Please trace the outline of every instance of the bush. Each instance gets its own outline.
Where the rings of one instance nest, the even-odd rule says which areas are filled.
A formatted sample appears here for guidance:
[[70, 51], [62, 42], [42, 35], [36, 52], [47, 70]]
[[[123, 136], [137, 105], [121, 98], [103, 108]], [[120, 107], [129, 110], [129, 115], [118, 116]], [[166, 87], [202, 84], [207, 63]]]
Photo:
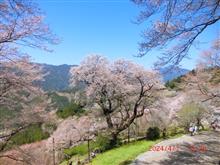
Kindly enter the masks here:
[[181, 90], [181, 87], [180, 86], [182, 82], [182, 77], [184, 76], [180, 76], [170, 81], [168, 81], [165, 83], [165, 87], [169, 88], [170, 89], [177, 90]]
[[107, 136], [101, 134], [100, 133], [96, 139], [96, 145], [97, 149], [101, 150], [102, 152], [108, 150], [112, 148], [111, 143], [111, 139]]
[[179, 134], [183, 134], [184, 133], [184, 129], [176, 125], [171, 125], [168, 129], [168, 136], [172, 136], [171, 137], [176, 135]]
[[175, 82], [171, 81], [167, 81], [165, 85], [166, 87], [172, 89], [177, 88], [177, 86]]
[[149, 127], [147, 131], [146, 138], [149, 140], [155, 140], [160, 138], [160, 129], [157, 127]]
[[[67, 149], [64, 150], [64, 153], [70, 156], [79, 155], [84, 155], [88, 153], [88, 148], [87, 143], [82, 143], [84, 144], [81, 144], [77, 146]], [[91, 147], [93, 146], [92, 144]]]
[[60, 109], [56, 112], [57, 116], [64, 119], [70, 116], [76, 115], [78, 116], [86, 111], [79, 105], [75, 103], [72, 103], [68, 105], [62, 109]]
[[171, 136], [175, 136], [178, 132], [178, 127], [176, 126], [170, 126], [168, 129], [168, 135]]

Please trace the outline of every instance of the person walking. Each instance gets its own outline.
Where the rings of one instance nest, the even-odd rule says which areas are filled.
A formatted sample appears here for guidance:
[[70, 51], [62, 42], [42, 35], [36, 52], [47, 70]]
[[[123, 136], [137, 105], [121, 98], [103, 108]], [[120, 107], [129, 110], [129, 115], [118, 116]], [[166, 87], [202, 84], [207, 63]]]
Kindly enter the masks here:
[[193, 136], [194, 131], [194, 127], [192, 126], [190, 126], [189, 129], [190, 135]]
[[197, 124], [196, 126], [195, 124], [193, 133], [194, 135], [197, 134], [198, 126], [197, 128]]

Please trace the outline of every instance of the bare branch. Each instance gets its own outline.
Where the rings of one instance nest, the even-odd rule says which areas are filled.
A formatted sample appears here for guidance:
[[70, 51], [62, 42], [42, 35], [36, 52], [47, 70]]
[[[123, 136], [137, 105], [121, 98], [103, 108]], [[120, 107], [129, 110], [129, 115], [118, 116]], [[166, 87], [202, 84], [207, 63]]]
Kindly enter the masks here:
[[[145, 9], [141, 12], [137, 22], [141, 23], [147, 21], [149, 22], [146, 31], [143, 32], [143, 41], [140, 43], [139, 56], [144, 56], [150, 51], [157, 48], [165, 50], [163, 55], [159, 57], [159, 62], [155, 64], [158, 66], [171, 64], [172, 65], [177, 65], [187, 56], [189, 51], [198, 38], [209, 26], [212, 26], [218, 23], [220, 19], [220, 9], [219, 0], [208, 1], [200, 0], [197, 1], [191, 0], [190, 1], [186, 0], [179, 1], [175, 0], [158, 0], [152, 1], [132, 0], [132, 1]], [[154, 22], [151, 25], [150, 22]]]

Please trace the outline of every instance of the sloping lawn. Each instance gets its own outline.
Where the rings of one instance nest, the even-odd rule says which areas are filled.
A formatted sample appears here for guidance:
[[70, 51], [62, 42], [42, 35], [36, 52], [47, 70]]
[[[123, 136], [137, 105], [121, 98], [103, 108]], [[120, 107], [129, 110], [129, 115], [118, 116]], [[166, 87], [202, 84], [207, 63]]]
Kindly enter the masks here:
[[[152, 146], [165, 139], [159, 139], [155, 141], [144, 140], [138, 141], [137, 141], [127, 144], [121, 146], [117, 148], [113, 149], [107, 151], [97, 155], [96, 158], [93, 159], [91, 163], [87, 164], [90, 165], [127, 165], [131, 163], [136, 157], [142, 153], [146, 152], [146, 151], [150, 150], [151, 146]], [[77, 162], [78, 159], [83, 160], [87, 158], [87, 154], [84, 153], [84, 155], [73, 155], [70, 161], [73, 161], [73, 163]], [[174, 136], [168, 137], [168, 139], [171, 139], [179, 137], [183, 135], [184, 134], [180, 133]], [[66, 165], [68, 164], [66, 160], [59, 165]], [[71, 151], [71, 149], [67, 150], [65, 151]], [[83, 146], [84, 145], [80, 146], [83, 147]]]
[[97, 156], [97, 157], [93, 159], [90, 165], [125, 165], [125, 164], [130, 162], [141, 153], [145, 152], [151, 148], [151, 146], [159, 142], [157, 141], [151, 141], [141, 140], [143, 141], [138, 141], [128, 144], [122, 146], [118, 148], [113, 149], [98, 155]]

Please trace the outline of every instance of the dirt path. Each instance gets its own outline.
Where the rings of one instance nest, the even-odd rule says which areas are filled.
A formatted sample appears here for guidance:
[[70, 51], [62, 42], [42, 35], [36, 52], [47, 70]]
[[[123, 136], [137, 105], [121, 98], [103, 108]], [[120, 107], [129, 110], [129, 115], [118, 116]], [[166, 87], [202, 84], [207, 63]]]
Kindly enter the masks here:
[[153, 147], [151, 151], [146, 152], [138, 156], [134, 162], [133, 161], [132, 165], [190, 165], [199, 165], [197, 164], [204, 165], [220, 165], [220, 132], [204, 132], [194, 136], [185, 135], [179, 138], [166, 140], [157, 144], [157, 145]]

